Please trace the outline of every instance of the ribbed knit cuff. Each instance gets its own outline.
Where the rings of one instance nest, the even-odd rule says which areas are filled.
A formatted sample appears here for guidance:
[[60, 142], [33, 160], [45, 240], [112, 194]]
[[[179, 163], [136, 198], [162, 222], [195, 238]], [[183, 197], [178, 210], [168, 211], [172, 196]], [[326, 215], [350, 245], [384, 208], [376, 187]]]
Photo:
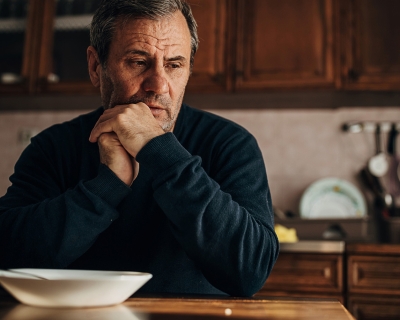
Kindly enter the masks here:
[[173, 133], [166, 133], [162, 135], [157, 137], [156, 137], [151, 140], [141, 149], [137, 155], [136, 159], [140, 164], [150, 168], [153, 174], [156, 175], [171, 167], [176, 163], [183, 160], [190, 158], [191, 154], [180, 144]]
[[108, 203], [113, 207], [116, 207], [131, 191], [130, 187], [129, 187], [124, 183], [104, 164], [100, 164], [99, 167], [98, 174], [95, 178], [84, 183], [87, 189], [101, 198]]

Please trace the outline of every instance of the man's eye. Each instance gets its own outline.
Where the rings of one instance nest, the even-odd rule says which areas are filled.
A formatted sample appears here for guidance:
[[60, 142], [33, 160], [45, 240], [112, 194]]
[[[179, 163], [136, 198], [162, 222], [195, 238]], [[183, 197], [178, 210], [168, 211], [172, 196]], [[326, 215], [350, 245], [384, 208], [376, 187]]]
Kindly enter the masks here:
[[130, 63], [136, 66], [141, 66], [139, 67], [146, 66], [146, 62], [142, 60], [132, 60]]
[[168, 64], [168, 67], [172, 69], [176, 69], [181, 67], [182, 66], [178, 63], [172, 63]]

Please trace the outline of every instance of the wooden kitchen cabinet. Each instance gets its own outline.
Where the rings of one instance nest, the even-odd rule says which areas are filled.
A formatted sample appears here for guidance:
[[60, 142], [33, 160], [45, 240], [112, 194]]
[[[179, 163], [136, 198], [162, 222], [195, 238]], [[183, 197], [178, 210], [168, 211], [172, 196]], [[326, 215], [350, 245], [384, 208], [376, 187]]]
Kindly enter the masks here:
[[[196, 57], [192, 75], [186, 90], [194, 93], [243, 91], [252, 92], [284, 89], [291, 90], [301, 89], [362, 90], [400, 90], [400, 42], [397, 37], [400, 32], [400, 2], [395, 0], [189, 0], [198, 25], [200, 44]], [[0, 55], [0, 74], [11, 73], [19, 75], [18, 81], [10, 84], [0, 83], [0, 93], [23, 94], [70, 93], [93, 94], [99, 91], [90, 84], [86, 63], [86, 48], [89, 44], [89, 26], [93, 12], [100, 0], [2, 0], [0, 4], [9, 3], [25, 3], [25, 13], [17, 18], [25, 21], [19, 31], [7, 35], [2, 26], [10, 20], [0, 7], [0, 41], [3, 49]]]
[[75, 1], [67, 0], [44, 0], [42, 10], [43, 14], [42, 19], [43, 22], [38, 73], [35, 91], [41, 93], [95, 93], [99, 90], [92, 85], [88, 74], [87, 65], [86, 49], [90, 44], [90, 25], [94, 11], [98, 7], [100, 0]]
[[[47, 0], [48, 12], [56, 12], [55, 21], [47, 27], [48, 39], [48, 44], [45, 48], [53, 48], [44, 52], [40, 72], [41, 85], [40, 92], [66, 92], [71, 91], [88, 93], [97, 91], [90, 82], [87, 70], [86, 49], [89, 44], [89, 27], [93, 12], [97, 7], [99, 1], [93, 0], [91, 6], [83, 14], [66, 16], [64, 12], [56, 9], [54, 0]], [[227, 60], [225, 59], [227, 38], [227, 19], [230, 8], [228, 0], [190, 0], [194, 16], [198, 24], [198, 34], [200, 43], [191, 77], [187, 87], [187, 91], [206, 92], [218, 92], [227, 90]], [[56, 74], [60, 79], [60, 83], [52, 83], [47, 81], [50, 74]], [[72, 67], [70, 61], [74, 62]]]
[[398, 320], [400, 316], [400, 302], [399, 298], [384, 297], [386, 298], [372, 296], [360, 296], [352, 295], [348, 298], [347, 307], [348, 309], [357, 320]]
[[235, 86], [237, 90], [250, 90], [278, 88], [333, 88], [335, 83], [335, 42], [334, 15], [335, 11], [334, 0], [302, 0], [292, 1], [270, 0], [239, 0], [238, 15], [238, 30], [236, 73]]
[[[275, 265], [270, 275], [262, 289], [255, 296], [297, 297], [318, 298], [325, 298], [336, 299], [344, 303], [343, 254], [340, 249], [335, 252], [324, 252], [323, 245], [330, 242], [319, 241], [315, 242], [301, 241], [303, 242], [294, 245], [288, 244], [281, 244], [281, 252]], [[311, 249], [315, 244], [319, 246], [316, 250]], [[297, 251], [292, 249], [297, 249], [300, 246], [304, 247]]]
[[[21, 81], [16, 85], [0, 84], [0, 92], [9, 93], [23, 92], [28, 93], [97, 93], [98, 89], [94, 88], [91, 83], [87, 72], [86, 49], [90, 43], [89, 34], [89, 27], [93, 13], [99, 4], [99, 0], [84, 1], [74, 0], [29, 0], [29, 15], [26, 20], [27, 30], [26, 34], [21, 31], [17, 34], [12, 35], [18, 42], [18, 49], [8, 46], [10, 53], [6, 53], [15, 60], [16, 54], [12, 51], [17, 49], [21, 62], [17, 61], [16, 72], [21, 75]], [[227, 0], [190, 0], [195, 18], [198, 24], [198, 32], [200, 43], [191, 77], [187, 87], [187, 91], [204, 92], [216, 92], [227, 91], [230, 84], [230, 78], [227, 73], [228, 67], [234, 60], [227, 59], [228, 27], [228, 17], [231, 13], [233, 1]], [[0, 40], [6, 42], [6, 37], [1, 38], [1, 25], [3, 19], [0, 14]], [[0, 73], [11, 71], [1, 69]]]
[[399, 39], [400, 29], [400, 1], [396, 0], [341, 0], [341, 26], [342, 34], [341, 41], [342, 61], [341, 76], [344, 89], [357, 90], [400, 90], [400, 43]]
[[32, 18], [33, 14], [32, 8], [29, 4], [28, 0], [25, 1], [4, 3], [4, 1], [0, 2], [0, 42], [1, 46], [0, 55], [0, 93], [10, 92], [19, 94], [28, 92], [28, 80], [31, 66], [27, 58], [32, 52], [32, 39], [34, 35], [34, 27]]
[[344, 304], [357, 320], [389, 320], [400, 319], [400, 244], [383, 244], [349, 243], [345, 245], [339, 241], [302, 241], [295, 243], [281, 243], [281, 252], [273, 269], [263, 288], [255, 296], [318, 298], [326, 298], [337, 299]]
[[348, 244], [346, 249], [347, 255], [347, 305], [349, 310], [358, 320], [365, 319], [371, 320], [400, 319], [400, 245], [385, 245], [363, 244]]
[[[86, 49], [89, 43], [89, 34], [90, 12], [83, 12], [81, 8], [90, 5], [95, 6], [97, 0], [90, 1], [50, 0], [28, 0], [24, 1], [8, 0], [2, 0], [0, 9], [6, 12], [4, 16], [0, 10], [0, 41], [5, 48], [2, 54], [9, 51], [15, 55], [9, 54], [13, 60], [11, 64], [4, 60], [0, 71], [2, 78], [0, 89], [0, 93], [16, 93], [30, 94], [55, 92], [66, 93], [72, 92], [77, 93], [96, 92], [90, 82], [87, 74]], [[23, 41], [18, 40], [19, 52], [12, 52], [13, 44], [2, 39], [3, 31], [2, 26], [10, 24], [17, 26], [22, 25], [24, 30], [13, 31], [12, 38], [16, 41], [23, 35]], [[19, 5], [25, 1], [25, 16], [15, 18], [10, 15], [7, 8], [15, 3]], [[11, 72], [20, 76], [16, 83], [8, 83], [3, 76]], [[69, 6], [71, 11], [59, 14], [61, 9]], [[60, 56], [60, 52], [63, 59], [61, 63], [57, 60]], [[79, 55], [75, 54], [78, 50], [82, 51]], [[80, 31], [84, 33], [84, 37], [81, 36]]]
[[232, 0], [189, 0], [193, 14], [198, 25], [198, 29], [199, 47], [195, 57], [194, 67], [187, 86], [187, 91], [192, 92], [221, 92], [228, 91], [232, 84], [227, 71], [233, 62], [233, 58], [227, 50], [229, 39], [232, 35], [232, 28], [228, 24], [233, 22], [228, 18], [232, 16], [234, 7]]

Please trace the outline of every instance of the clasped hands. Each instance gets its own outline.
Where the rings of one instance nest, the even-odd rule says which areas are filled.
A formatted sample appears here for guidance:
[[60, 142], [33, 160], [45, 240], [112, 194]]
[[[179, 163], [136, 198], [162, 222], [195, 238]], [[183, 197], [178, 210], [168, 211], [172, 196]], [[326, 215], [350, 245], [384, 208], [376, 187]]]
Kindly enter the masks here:
[[97, 122], [91, 132], [89, 139], [92, 143], [97, 142], [99, 146], [100, 158], [100, 162], [106, 165], [126, 184], [130, 186], [138, 174], [139, 166], [135, 158], [138, 153], [149, 141], [157, 136], [164, 134], [163, 130], [155, 118], [146, 104], [140, 102], [136, 104], [118, 105], [110, 109], [106, 109]]

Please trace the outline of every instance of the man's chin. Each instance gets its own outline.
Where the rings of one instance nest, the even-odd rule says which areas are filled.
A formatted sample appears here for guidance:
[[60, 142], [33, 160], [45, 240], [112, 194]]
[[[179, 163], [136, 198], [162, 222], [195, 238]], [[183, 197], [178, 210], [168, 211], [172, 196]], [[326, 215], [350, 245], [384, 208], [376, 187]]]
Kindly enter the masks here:
[[175, 121], [158, 121], [159, 124], [161, 128], [162, 128], [165, 133], [170, 132], [172, 132], [175, 124]]

